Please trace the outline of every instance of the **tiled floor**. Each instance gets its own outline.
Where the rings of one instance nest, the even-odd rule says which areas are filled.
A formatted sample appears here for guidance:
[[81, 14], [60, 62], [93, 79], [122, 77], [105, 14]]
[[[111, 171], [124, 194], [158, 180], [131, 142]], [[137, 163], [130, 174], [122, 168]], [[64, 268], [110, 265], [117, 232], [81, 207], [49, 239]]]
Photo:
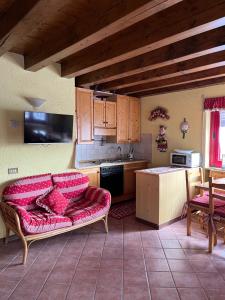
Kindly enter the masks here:
[[27, 265], [23, 266], [19, 264], [21, 260], [21, 245], [19, 241], [11, 241], [8, 246], [0, 245], [0, 299], [26, 300], [37, 299], [72, 300], [81, 299], [115, 300], [119, 299], [130, 300], [143, 299], [162, 300], [203, 300], [207, 299], [216, 300], [225, 299], [225, 247], [221, 240], [212, 255], [207, 254], [207, 240], [198, 227], [194, 226], [192, 238], [185, 235], [186, 230], [185, 221], [181, 221], [159, 231], [152, 230], [148, 226], [138, 223], [132, 215], [122, 221], [110, 219], [110, 231], [108, 235], [104, 233], [103, 224], [99, 223], [89, 227], [53, 238], [34, 243], [30, 250]]

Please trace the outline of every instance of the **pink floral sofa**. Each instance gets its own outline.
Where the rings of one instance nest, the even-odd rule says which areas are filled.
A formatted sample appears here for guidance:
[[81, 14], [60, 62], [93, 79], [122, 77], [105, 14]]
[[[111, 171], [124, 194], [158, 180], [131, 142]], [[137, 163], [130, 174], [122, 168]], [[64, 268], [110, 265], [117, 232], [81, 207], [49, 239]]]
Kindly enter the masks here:
[[36, 240], [38, 240], [73, 230], [81, 227], [101, 220], [104, 221], [106, 231], [108, 232], [107, 218], [109, 209], [111, 204], [111, 196], [108, 191], [98, 187], [89, 186], [89, 178], [83, 174], [75, 172], [70, 173], [54, 174], [44, 174], [21, 178], [8, 185], [3, 192], [3, 200], [0, 204], [2, 214], [6, 229], [6, 244], [10, 230], [17, 234], [22, 240], [24, 247], [23, 263], [25, 264], [28, 252], [29, 244]]

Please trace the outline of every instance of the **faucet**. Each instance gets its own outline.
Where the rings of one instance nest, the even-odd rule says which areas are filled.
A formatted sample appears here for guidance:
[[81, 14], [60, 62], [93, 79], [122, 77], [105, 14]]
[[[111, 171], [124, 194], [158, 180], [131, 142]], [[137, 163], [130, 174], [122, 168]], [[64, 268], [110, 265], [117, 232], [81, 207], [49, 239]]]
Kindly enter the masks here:
[[118, 152], [119, 150], [119, 158], [122, 159], [122, 151], [121, 153], [122, 150], [120, 146], [118, 146], [117, 149]]

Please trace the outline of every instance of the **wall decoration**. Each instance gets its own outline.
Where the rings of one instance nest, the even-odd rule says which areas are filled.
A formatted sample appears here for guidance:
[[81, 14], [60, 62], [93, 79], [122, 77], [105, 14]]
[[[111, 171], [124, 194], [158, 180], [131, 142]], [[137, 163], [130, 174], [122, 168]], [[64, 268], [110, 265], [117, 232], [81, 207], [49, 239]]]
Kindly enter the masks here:
[[161, 152], [166, 152], [168, 148], [167, 138], [166, 137], [166, 133], [165, 135], [167, 127], [163, 125], [160, 125], [159, 132], [159, 134], [156, 139], [157, 147], [157, 149]]
[[165, 108], [159, 106], [157, 107], [153, 110], [151, 111], [148, 119], [151, 121], [156, 120], [158, 118], [160, 118], [168, 120], [170, 118], [168, 114], [168, 110]]
[[187, 134], [189, 129], [189, 125], [185, 117], [183, 121], [180, 125], [180, 129], [183, 135], [183, 139], [184, 139], [186, 134]]

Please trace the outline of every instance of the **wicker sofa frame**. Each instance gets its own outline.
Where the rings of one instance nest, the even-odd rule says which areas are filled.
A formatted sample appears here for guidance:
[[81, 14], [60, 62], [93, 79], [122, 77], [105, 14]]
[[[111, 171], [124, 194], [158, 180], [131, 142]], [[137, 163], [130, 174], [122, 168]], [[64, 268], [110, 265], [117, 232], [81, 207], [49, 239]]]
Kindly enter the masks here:
[[94, 223], [99, 221], [103, 221], [105, 226], [106, 233], [108, 233], [108, 213], [100, 217], [96, 218], [92, 220], [78, 225], [74, 225], [67, 227], [54, 230], [43, 233], [24, 235], [23, 231], [22, 231], [20, 223], [20, 219], [15, 209], [11, 207], [11, 206], [4, 202], [0, 202], [0, 209], [2, 213], [3, 219], [6, 229], [6, 236], [4, 239], [5, 244], [9, 243], [8, 242], [8, 239], [11, 231], [17, 235], [21, 240], [22, 241], [24, 250], [23, 251], [23, 264], [26, 264], [27, 257], [29, 248], [32, 243], [39, 240], [55, 236], [64, 233], [83, 227]]

